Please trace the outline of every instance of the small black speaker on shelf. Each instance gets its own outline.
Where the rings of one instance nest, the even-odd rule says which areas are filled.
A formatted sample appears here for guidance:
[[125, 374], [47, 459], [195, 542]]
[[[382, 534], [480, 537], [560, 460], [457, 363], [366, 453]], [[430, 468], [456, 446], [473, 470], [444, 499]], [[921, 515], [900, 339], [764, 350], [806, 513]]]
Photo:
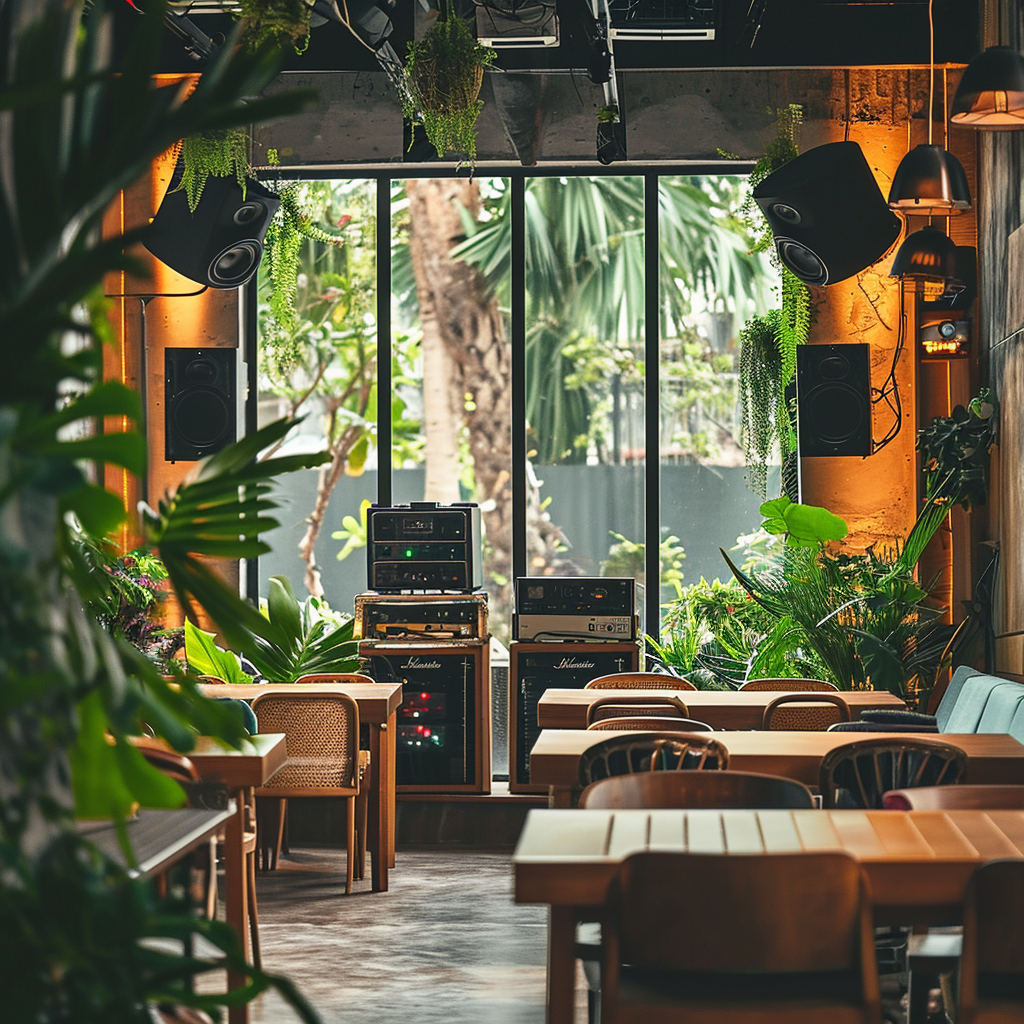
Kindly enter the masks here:
[[867, 344], [809, 344], [798, 347], [797, 354], [798, 445], [800, 457], [841, 456], [867, 456], [871, 454], [872, 440], [869, 348]]
[[901, 219], [888, 207], [859, 145], [853, 142], [838, 142], [812, 148], [780, 167], [756, 186], [752, 195], [764, 213], [773, 233], [777, 252], [783, 264], [807, 284], [829, 285], [855, 275], [879, 259], [900, 235]]
[[165, 353], [165, 460], [170, 461], [196, 461], [214, 453], [236, 440], [237, 349], [232, 348], [166, 348]]
[[163, 200], [143, 244], [150, 252], [173, 270], [201, 284], [220, 289], [236, 288], [245, 283], [255, 274], [261, 259], [266, 231], [280, 204], [280, 198], [253, 179], [247, 179], [245, 196], [234, 177], [210, 177], [206, 182], [195, 211], [190, 212], [185, 191], [172, 185]]

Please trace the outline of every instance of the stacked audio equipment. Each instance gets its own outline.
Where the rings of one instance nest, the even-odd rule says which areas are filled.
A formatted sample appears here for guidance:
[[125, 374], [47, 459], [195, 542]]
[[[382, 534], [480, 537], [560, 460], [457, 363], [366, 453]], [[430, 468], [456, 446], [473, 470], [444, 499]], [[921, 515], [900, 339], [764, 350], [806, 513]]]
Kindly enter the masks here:
[[513, 619], [513, 641], [510, 646], [509, 721], [509, 753], [510, 791], [517, 793], [543, 793], [545, 788], [530, 782], [529, 754], [540, 732], [537, 722], [537, 703], [548, 688], [583, 688], [591, 679], [614, 672], [637, 671], [639, 664], [638, 623], [635, 611], [635, 581], [631, 578], [526, 577], [515, 580], [516, 612]]

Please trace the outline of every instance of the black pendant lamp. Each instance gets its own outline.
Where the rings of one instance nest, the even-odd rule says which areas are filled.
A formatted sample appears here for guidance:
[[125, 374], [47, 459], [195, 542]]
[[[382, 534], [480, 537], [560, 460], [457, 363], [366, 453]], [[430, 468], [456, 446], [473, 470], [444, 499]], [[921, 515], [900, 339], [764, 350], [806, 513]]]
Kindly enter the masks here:
[[888, 198], [888, 206], [904, 214], [934, 214], [949, 215], [958, 214], [970, 207], [971, 201], [969, 186], [964, 170], [959, 160], [944, 148], [932, 144], [933, 125], [932, 116], [934, 97], [934, 41], [933, 0], [929, 0], [928, 13], [930, 42], [928, 128], [928, 144], [918, 145], [903, 157], [894, 176]]
[[1016, 51], [1008, 47], [997, 46], [989, 48], [970, 62], [963, 74], [953, 100], [950, 122], [963, 127], [988, 130], [1011, 130], [1024, 128], [1024, 58]]
[[890, 272], [892, 277], [946, 281], [954, 279], [957, 273], [957, 248], [945, 233], [929, 225], [909, 235], [898, 250]]

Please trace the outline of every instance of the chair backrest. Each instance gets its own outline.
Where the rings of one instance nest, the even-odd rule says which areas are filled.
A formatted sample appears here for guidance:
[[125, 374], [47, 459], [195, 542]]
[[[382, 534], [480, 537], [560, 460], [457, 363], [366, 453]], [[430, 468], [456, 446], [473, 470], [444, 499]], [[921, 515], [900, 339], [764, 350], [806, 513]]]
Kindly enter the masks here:
[[587, 683], [585, 689], [636, 689], [696, 690], [696, 686], [684, 678], [661, 673], [647, 672], [623, 672], [604, 675], [591, 680]]
[[766, 730], [824, 731], [834, 724], [849, 721], [850, 717], [849, 707], [843, 698], [837, 694], [815, 692], [783, 694], [769, 702], [765, 708], [762, 727]]
[[1017, 685], [995, 676], [975, 674], [965, 679], [951, 708], [945, 711], [946, 699], [943, 700], [936, 712], [937, 724], [940, 732], [949, 733], [972, 733], [976, 732], [987, 703], [994, 690], [999, 687]]
[[835, 748], [822, 757], [819, 775], [819, 784], [823, 808], [853, 808], [882, 809], [884, 792], [920, 786], [949, 785], [958, 783], [966, 773], [968, 757], [960, 748], [935, 740], [906, 736], [894, 738], [858, 740]]
[[686, 718], [679, 718], [638, 715], [624, 713], [622, 717], [602, 719], [587, 726], [587, 730], [598, 731], [670, 731], [693, 732], [713, 732], [713, 728], [706, 723]]
[[158, 746], [152, 746], [142, 743], [138, 743], [135, 748], [141, 753], [148, 763], [179, 783], [194, 783], [199, 782], [200, 776], [194, 764], [186, 755]]
[[[958, 1021], [983, 1024], [1024, 1020], [1024, 930], [1020, 927], [1024, 916], [1024, 860], [992, 860], [977, 868], [968, 885], [964, 910], [964, 928], [960, 976]], [[992, 1003], [992, 1016], [985, 1014], [987, 1001]]]
[[959, 666], [954, 671], [949, 683], [944, 690], [935, 709], [928, 708], [935, 716], [940, 731], [951, 732], [945, 726], [952, 711], [958, 701], [960, 695], [967, 681], [971, 678], [982, 674], [979, 670], [966, 666]]
[[649, 732], [608, 738], [589, 747], [580, 757], [579, 782], [584, 787], [602, 778], [645, 771], [672, 770], [711, 770], [728, 768], [729, 755], [725, 745], [706, 733]]
[[984, 706], [976, 728], [976, 733], [999, 734], [1007, 733], [1018, 710], [1024, 703], [1024, 685], [1007, 680], [1003, 685], [997, 686], [992, 689]]
[[611, 695], [594, 700], [587, 709], [587, 725], [607, 718], [646, 716], [684, 718], [688, 716], [688, 708], [684, 701], [675, 695], [667, 693], [663, 696], [645, 696], [626, 694]]
[[725, 770], [706, 772], [644, 772], [606, 778], [592, 784], [583, 791], [579, 801], [580, 808], [690, 808], [711, 809], [734, 808], [779, 809], [810, 809], [815, 806], [811, 791], [803, 784], [794, 780], [772, 775]]
[[332, 683], [367, 684], [372, 685], [377, 682], [370, 676], [360, 673], [312, 673], [302, 676], [294, 682], [298, 684]]
[[[786, 991], [776, 995], [792, 1001], [792, 985], [827, 984], [833, 991], [821, 994], [838, 1001], [857, 993], [870, 1004], [878, 999], [870, 900], [862, 869], [855, 859], [842, 852], [708, 855], [658, 851], [634, 854], [623, 861], [609, 889], [606, 957], [607, 976], [615, 979], [618, 965], [683, 972], [699, 986], [699, 977], [791, 974]], [[732, 994], [729, 985], [703, 986], [704, 998], [728, 1000]], [[680, 922], [693, 922], [693, 941], [680, 941]], [[685, 1001], [690, 985], [679, 987]]]
[[838, 689], [833, 683], [821, 680], [788, 678], [762, 678], [748, 680], [740, 686], [739, 690], [772, 691], [808, 692], [823, 692], [834, 691]]
[[287, 762], [262, 788], [282, 791], [281, 795], [308, 795], [297, 791], [320, 791], [327, 795], [342, 795], [339, 790], [358, 790], [358, 760], [359, 720], [358, 707], [353, 699], [344, 694], [315, 694], [282, 691], [257, 695], [252, 704], [261, 733], [282, 733], [286, 734]]
[[883, 796], [883, 807], [887, 809], [904, 810], [987, 809], [1024, 809], [1024, 785], [1002, 784], [982, 785], [958, 785], [930, 786], [888, 791]]

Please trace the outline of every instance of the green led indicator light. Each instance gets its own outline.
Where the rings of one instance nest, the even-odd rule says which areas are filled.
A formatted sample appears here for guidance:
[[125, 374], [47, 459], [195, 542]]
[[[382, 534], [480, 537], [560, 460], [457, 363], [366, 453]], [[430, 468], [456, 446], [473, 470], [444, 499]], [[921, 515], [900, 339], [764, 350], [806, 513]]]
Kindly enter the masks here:
[[414, 550], [408, 547], [405, 551], [405, 557], [410, 558], [414, 557]]

